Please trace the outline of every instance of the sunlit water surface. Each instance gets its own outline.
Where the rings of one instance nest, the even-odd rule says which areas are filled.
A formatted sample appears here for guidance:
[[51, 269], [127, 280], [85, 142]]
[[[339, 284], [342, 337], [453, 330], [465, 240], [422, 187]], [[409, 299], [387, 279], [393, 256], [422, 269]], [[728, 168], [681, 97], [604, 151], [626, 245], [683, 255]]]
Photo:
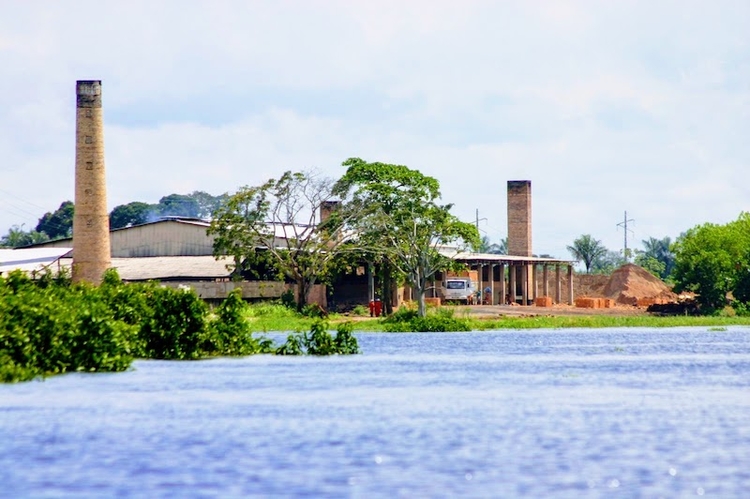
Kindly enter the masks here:
[[506, 331], [444, 334], [357, 334], [364, 355], [327, 358], [254, 357], [193, 362], [138, 361], [131, 372], [112, 374], [76, 374], [16, 385], [0, 385], [0, 496], [5, 497], [473, 497], [750, 497], [750, 329], [732, 327], [720, 332], [704, 328]]

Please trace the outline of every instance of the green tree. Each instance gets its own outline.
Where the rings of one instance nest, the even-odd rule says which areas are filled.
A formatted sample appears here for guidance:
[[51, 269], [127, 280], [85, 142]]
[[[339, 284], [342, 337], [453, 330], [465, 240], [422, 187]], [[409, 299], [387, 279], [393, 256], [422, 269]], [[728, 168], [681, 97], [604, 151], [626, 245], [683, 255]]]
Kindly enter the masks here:
[[74, 210], [74, 204], [70, 201], [64, 201], [55, 212], [46, 212], [39, 220], [35, 230], [38, 232], [44, 232], [51, 239], [55, 239], [69, 237], [72, 235]]
[[491, 243], [489, 236], [482, 236], [478, 250], [479, 253], [500, 254], [507, 254], [507, 238], [502, 238], [499, 243]]
[[337, 192], [343, 195], [352, 194], [352, 204], [367, 208], [363, 215], [353, 220], [355, 232], [363, 247], [369, 248], [374, 254], [382, 256], [385, 262], [400, 271], [417, 296], [419, 317], [426, 316], [425, 296], [428, 281], [436, 272], [451, 267], [454, 262], [440, 249], [454, 245], [460, 249], [480, 246], [478, 230], [473, 224], [462, 222], [450, 212], [452, 205], [439, 205], [440, 194], [438, 181], [406, 166], [381, 163], [369, 163], [359, 158], [351, 158], [342, 163], [348, 169], [337, 185]]
[[155, 207], [147, 203], [135, 201], [124, 205], [117, 206], [109, 213], [110, 225], [110, 229], [115, 229], [133, 226], [143, 224], [149, 221], [149, 216], [155, 211]]
[[[236, 268], [242, 269], [246, 260], [257, 261], [257, 248], [263, 248], [278, 270], [287, 278], [296, 283], [299, 309], [303, 308], [309, 301], [309, 294], [313, 287], [328, 271], [338, 252], [343, 249], [346, 241], [344, 230], [355, 213], [347, 203], [335, 203], [333, 191], [334, 181], [311, 172], [295, 172], [287, 171], [279, 179], [270, 179], [264, 184], [253, 187], [244, 187], [230, 197], [216, 212], [207, 233], [215, 236], [214, 251], [215, 256], [230, 255], [234, 257]], [[326, 221], [318, 219], [322, 208], [336, 206]]]
[[216, 196], [212, 195], [203, 191], [194, 191], [186, 196], [194, 200], [198, 208], [196, 217], [197, 216], [204, 219], [208, 219], [212, 218], [214, 212], [224, 204], [229, 197], [227, 193]]
[[676, 292], [689, 291], [697, 294], [697, 300], [707, 312], [721, 308], [726, 304], [727, 294], [737, 290], [742, 300], [746, 276], [750, 269], [750, 213], [742, 213], [737, 220], [726, 225], [706, 224], [692, 228], [678, 238], [674, 245], [675, 263], [673, 274]]
[[600, 240], [596, 240], [590, 234], [585, 234], [574, 240], [572, 246], [566, 246], [576, 260], [583, 262], [587, 273], [591, 273], [592, 267], [598, 258], [602, 258], [607, 254], [607, 250], [602, 244]]
[[162, 197], [156, 207], [156, 210], [160, 216], [198, 217], [200, 212], [200, 207], [196, 199], [188, 195], [170, 194], [170, 195]]
[[670, 237], [664, 237], [662, 240], [651, 237], [647, 240], [641, 240], [645, 250], [640, 251], [636, 251], [635, 263], [648, 270], [664, 280], [668, 278], [672, 272], [675, 262], [675, 256], [672, 250], [672, 243]]
[[621, 253], [617, 251], [613, 251], [605, 249], [604, 253], [595, 258], [591, 265], [591, 273], [600, 274], [610, 274], [619, 267], [627, 263], [627, 261]]
[[6, 247], [15, 248], [43, 242], [49, 239], [47, 234], [33, 230], [29, 231], [24, 231], [22, 226], [14, 225], [9, 230], [7, 234], [0, 239], [0, 247]]

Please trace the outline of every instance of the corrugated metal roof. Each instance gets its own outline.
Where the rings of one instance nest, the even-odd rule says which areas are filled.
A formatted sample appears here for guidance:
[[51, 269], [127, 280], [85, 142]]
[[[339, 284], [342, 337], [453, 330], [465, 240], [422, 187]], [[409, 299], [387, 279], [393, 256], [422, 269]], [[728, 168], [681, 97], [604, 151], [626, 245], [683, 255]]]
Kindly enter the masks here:
[[[16, 269], [26, 272], [36, 272], [41, 271], [50, 266], [72, 251], [72, 248], [62, 247], [54, 247], [50, 248], [34, 248], [12, 249], [0, 249], [0, 273], [5, 273]], [[57, 268], [52, 268], [53, 272]]]
[[112, 258], [112, 267], [117, 269], [121, 279], [131, 281], [173, 279], [177, 278], [194, 279], [211, 279], [228, 278], [231, 272], [227, 269], [227, 265], [233, 266], [233, 258], [217, 260], [212, 256], [171, 256], [167, 257], [119, 258]]
[[467, 262], [486, 263], [533, 263], [542, 264], [546, 263], [553, 264], [574, 264], [574, 261], [564, 260], [552, 258], [547, 258], [528, 256], [522, 256], [495, 254], [466, 252], [457, 252], [442, 248], [439, 252], [445, 256], [455, 260]]

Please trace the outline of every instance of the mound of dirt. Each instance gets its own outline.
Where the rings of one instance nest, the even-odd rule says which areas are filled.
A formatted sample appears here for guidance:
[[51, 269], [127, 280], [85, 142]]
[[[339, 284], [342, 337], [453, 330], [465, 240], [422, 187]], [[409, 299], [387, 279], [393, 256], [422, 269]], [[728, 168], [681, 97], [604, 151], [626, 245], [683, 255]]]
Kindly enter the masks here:
[[626, 264], [615, 271], [610, 277], [603, 292], [606, 297], [613, 299], [619, 304], [645, 306], [661, 303], [677, 302], [677, 297], [665, 283], [641, 267], [633, 264]]

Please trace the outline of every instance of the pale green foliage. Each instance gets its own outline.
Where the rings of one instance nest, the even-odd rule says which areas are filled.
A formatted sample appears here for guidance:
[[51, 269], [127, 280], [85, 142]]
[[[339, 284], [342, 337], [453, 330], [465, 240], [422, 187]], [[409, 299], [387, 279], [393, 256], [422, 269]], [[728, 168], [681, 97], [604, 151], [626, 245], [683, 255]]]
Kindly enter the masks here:
[[22, 226], [14, 225], [9, 230], [7, 234], [0, 239], [0, 247], [15, 248], [46, 241], [50, 238], [44, 232], [37, 232], [36, 230], [24, 231]]
[[324, 224], [318, 218], [321, 206], [334, 200], [332, 180], [321, 177], [312, 172], [295, 172], [287, 171], [279, 179], [270, 179], [262, 185], [242, 188], [230, 197], [216, 211], [207, 234], [215, 236], [214, 251], [216, 256], [229, 255], [234, 256], [236, 268], [241, 271], [246, 263], [257, 261], [256, 248], [263, 247], [279, 272], [297, 285], [300, 310], [307, 304], [310, 290], [329, 270], [337, 253], [345, 242], [344, 231], [348, 221], [354, 214], [352, 206], [341, 202]]

